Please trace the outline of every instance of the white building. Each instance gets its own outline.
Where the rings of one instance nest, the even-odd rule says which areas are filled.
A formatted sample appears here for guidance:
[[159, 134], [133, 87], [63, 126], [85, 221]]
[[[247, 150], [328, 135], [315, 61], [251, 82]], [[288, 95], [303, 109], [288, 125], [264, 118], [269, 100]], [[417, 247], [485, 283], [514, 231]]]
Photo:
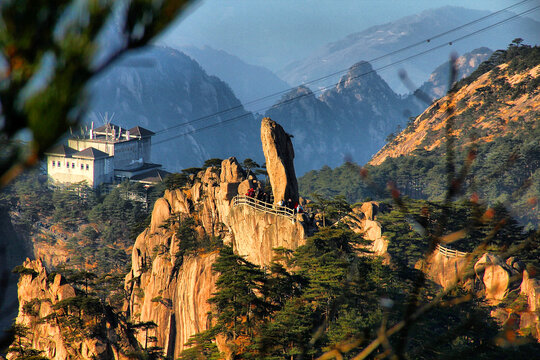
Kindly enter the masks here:
[[151, 151], [151, 138], [154, 134], [153, 132], [138, 126], [128, 130], [110, 123], [95, 129], [93, 129], [81, 136], [68, 139], [68, 145], [60, 145], [46, 152], [47, 158], [47, 166], [49, 178], [55, 183], [77, 183], [85, 180], [89, 186], [96, 187], [103, 183], [112, 183], [134, 178], [133, 181], [142, 181], [139, 179], [159, 179], [165, 177], [168, 173], [161, 169], [161, 165], [150, 163]]

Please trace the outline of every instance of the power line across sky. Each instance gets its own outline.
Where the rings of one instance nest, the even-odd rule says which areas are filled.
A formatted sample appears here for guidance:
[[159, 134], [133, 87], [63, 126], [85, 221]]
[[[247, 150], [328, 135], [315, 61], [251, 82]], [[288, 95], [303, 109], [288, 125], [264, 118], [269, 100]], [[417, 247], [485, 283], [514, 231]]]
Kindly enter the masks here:
[[[404, 62], [448, 46], [452, 46], [455, 43], [530, 13], [539, 9], [540, 4], [511, 16], [463, 35], [441, 43], [383, 66], [364, 72], [350, 78], [353, 79], [359, 78], [375, 72], [379, 72]], [[375, 62], [425, 44], [433, 45], [433, 41], [472, 25], [493, 17], [505, 11], [532, 1], [533, 0], [524, 0], [505, 8], [438, 34], [429, 37], [425, 39], [379, 56], [367, 61], [371, 63]], [[278, 92], [226, 109], [215, 112], [211, 114], [200, 117], [157, 131], [156, 135], [167, 133], [173, 130], [216, 117], [237, 110], [244, 111], [244, 105], [252, 104], [287, 93], [298, 87], [291, 87], [291, 88]], [[223, 125], [252, 115], [251, 111], [222, 121], [188, 131], [154, 142], [154, 146], [180, 137], [190, 135], [215, 127]], [[312, 91], [312, 92], [299, 95], [283, 101], [275, 105], [262, 107], [254, 112], [259, 114], [272, 107], [279, 107], [308, 96], [328, 90], [336, 86], [339, 82]], [[351, 68], [347, 68], [303, 83], [302, 85], [308, 85], [336, 76], [345, 74]]]

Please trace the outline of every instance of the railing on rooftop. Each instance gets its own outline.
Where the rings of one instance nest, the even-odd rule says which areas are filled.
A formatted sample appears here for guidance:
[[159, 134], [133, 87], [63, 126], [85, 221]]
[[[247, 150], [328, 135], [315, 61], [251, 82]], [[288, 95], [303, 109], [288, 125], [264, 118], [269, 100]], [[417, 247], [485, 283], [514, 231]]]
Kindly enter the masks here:
[[271, 214], [288, 218], [294, 221], [295, 219], [295, 212], [291, 209], [284, 206], [280, 206], [265, 202], [257, 199], [253, 197], [242, 195], [236, 195], [233, 200], [233, 206], [245, 205], [255, 209], [259, 211]]
[[469, 254], [468, 253], [455, 250], [445, 247], [439, 244], [438, 244], [436, 248], [437, 251], [443, 255], [450, 258], [465, 257]]

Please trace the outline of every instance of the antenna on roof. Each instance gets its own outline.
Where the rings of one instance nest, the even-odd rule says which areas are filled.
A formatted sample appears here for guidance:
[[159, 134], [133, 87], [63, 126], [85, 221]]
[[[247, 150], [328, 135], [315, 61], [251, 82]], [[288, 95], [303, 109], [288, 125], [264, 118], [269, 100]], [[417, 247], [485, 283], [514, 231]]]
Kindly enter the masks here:
[[97, 114], [98, 120], [100, 120], [99, 122], [103, 124], [104, 126], [106, 123], [106, 121], [104, 115], [102, 113], [98, 112]]

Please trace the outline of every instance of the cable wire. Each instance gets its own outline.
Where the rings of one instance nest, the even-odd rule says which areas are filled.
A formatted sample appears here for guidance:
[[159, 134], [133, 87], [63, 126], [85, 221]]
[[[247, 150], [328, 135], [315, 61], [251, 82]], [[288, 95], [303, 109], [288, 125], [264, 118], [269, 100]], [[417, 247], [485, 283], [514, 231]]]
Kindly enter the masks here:
[[[455, 43], [497, 26], [534, 11], [540, 8], [540, 4], [530, 9], [522, 12], [470, 33], [438, 45], [434, 47], [412, 55], [378, 68], [356, 75], [348, 79], [356, 79], [369, 74], [382, 71], [388, 68], [414, 58], [447, 46], [451, 46]], [[231, 122], [245, 117], [252, 116], [252, 112], [248, 112], [238, 116], [199, 128], [190, 131], [175, 135], [165, 139], [153, 143], [154, 146], [174, 139], [180, 137], [189, 135]], [[279, 107], [308, 96], [331, 89], [341, 82], [338, 82], [322, 88], [286, 100], [274, 105], [261, 108], [255, 111], [257, 113], [266, 110]], [[221, 114], [222, 112], [217, 112], [203, 117], [156, 132], [156, 135], [186, 125]], [[230, 111], [234, 109], [242, 108], [242, 106], [237, 107], [225, 110], [223, 112]]]
[[[425, 39], [404, 47], [376, 57], [367, 61], [371, 64], [385, 58], [413, 48], [423, 44], [429, 43], [433, 40], [437, 39], [454, 32], [497, 15], [512, 8], [523, 4], [532, 0], [524, 0], [517, 3], [479, 18], [467, 23]], [[297, 88], [298, 86], [290, 88], [261, 97], [230, 108], [218, 111], [211, 114], [196, 118], [192, 120], [163, 129], [156, 132], [156, 135], [178, 128], [182, 127], [223, 114], [236, 110], [244, 109], [246, 105], [254, 104], [289, 92]], [[346, 68], [303, 83], [304, 86], [318, 82], [347, 72], [350, 68]], [[254, 111], [258, 112], [259, 110]]]

